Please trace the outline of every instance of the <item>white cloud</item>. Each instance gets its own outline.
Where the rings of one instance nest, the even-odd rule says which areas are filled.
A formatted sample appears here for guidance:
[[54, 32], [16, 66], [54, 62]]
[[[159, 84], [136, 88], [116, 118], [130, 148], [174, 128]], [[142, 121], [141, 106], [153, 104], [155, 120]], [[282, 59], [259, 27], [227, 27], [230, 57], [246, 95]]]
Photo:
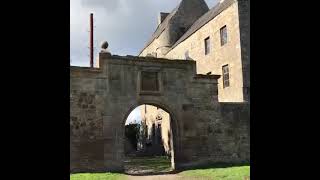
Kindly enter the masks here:
[[[170, 12], [173, 8], [177, 6], [180, 0], [71, 0], [70, 3], [71, 8], [70, 13], [70, 42], [71, 64], [79, 66], [89, 66], [89, 16], [91, 12], [94, 13], [94, 36], [95, 56], [100, 49], [100, 43], [105, 40], [109, 42], [109, 48], [112, 54], [127, 55], [127, 54], [136, 55], [141, 50], [156, 28], [157, 23], [157, 19], [159, 12]], [[215, 4], [217, 0], [206, 0], [210, 8]]]
[[125, 123], [126, 125], [132, 123], [137, 122], [135, 123], [140, 123], [141, 121], [141, 117], [140, 108], [143, 106], [139, 106], [137, 107], [129, 114]]

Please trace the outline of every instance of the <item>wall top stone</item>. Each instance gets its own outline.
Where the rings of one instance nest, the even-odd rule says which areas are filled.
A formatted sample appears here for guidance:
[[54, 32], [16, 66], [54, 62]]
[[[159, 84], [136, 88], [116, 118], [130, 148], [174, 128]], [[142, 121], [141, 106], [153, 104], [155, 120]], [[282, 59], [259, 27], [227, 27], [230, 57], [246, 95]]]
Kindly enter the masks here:
[[191, 63], [189, 64], [194, 64], [197, 62], [193, 60], [189, 60], [187, 61], [183, 59], [169, 59], [163, 58], [149, 57], [133, 56], [129, 55], [125, 56], [113, 55], [108, 59], [112, 59], [127, 60], [135, 60], [144, 61], [151, 62], [149, 61], [156, 62], [162, 62], [167, 63], [165, 62], [174, 63], [179, 63], [186, 64]]

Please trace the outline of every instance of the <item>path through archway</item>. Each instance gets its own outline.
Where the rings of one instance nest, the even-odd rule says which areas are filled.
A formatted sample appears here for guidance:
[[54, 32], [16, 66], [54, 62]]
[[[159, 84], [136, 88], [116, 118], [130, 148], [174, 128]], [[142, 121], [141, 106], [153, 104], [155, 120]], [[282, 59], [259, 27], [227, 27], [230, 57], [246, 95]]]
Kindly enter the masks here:
[[147, 104], [143, 104], [132, 110], [126, 118], [125, 126], [124, 145], [124, 152], [125, 156], [124, 161], [124, 168], [126, 173], [138, 175], [145, 174], [159, 174], [168, 173], [174, 170], [174, 154], [172, 130], [170, 113], [159, 106]]

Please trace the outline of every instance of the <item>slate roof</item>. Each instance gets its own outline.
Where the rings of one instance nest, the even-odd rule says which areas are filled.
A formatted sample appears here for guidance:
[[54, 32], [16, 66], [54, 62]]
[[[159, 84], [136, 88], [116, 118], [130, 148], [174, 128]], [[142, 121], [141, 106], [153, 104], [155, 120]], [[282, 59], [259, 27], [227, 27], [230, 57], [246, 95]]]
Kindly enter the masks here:
[[[210, 21], [235, 2], [237, 1], [235, 0], [225, 0], [221, 3], [218, 3], [206, 13], [197, 20], [186, 32], [186, 33], [181, 36], [170, 49], [169, 52], [179, 44], [185, 40], [194, 33]], [[179, 5], [166, 17], [162, 23], [158, 25], [157, 29], [155, 31], [152, 35], [150, 39], [139, 53], [140, 54], [157, 38], [160, 36], [163, 31], [167, 28], [170, 21], [173, 16], [174, 16], [181, 5], [182, 1], [180, 1]]]
[[[155, 31], [147, 42], [144, 47], [140, 52], [139, 54], [141, 54], [145, 48], [146, 48], [156, 39], [161, 35], [163, 31], [164, 31], [168, 28], [169, 24], [174, 17], [175, 17], [177, 13], [180, 13], [178, 11], [185, 13], [187, 13], [190, 11], [200, 11], [196, 14], [202, 13], [202, 15], [209, 11], [209, 9], [205, 1], [206, 0], [181, 0], [177, 6], [171, 11], [163, 21], [162, 23], [158, 25]], [[190, 26], [194, 23], [192, 22], [190, 23], [193, 23], [188, 26]], [[182, 18], [184, 17], [180, 17], [178, 18]], [[191, 12], [190, 12], [191, 14], [193, 13]], [[194, 21], [196, 20], [195, 18]]]
[[235, 2], [237, 1], [233, 0], [225, 0], [221, 3], [219, 3], [211, 9], [205, 14], [196, 21], [186, 32], [170, 49], [171, 50], [177, 46], [179, 44], [185, 40], [194, 33], [210, 21], [230, 6]]
[[177, 11], [180, 5], [180, 4], [168, 15], [167, 16], [163, 21], [162, 23], [158, 25], [157, 29], [155, 31], [152, 35], [150, 39], [146, 44], [142, 50], [141, 50], [139, 54], [141, 54], [143, 50], [149, 46], [155, 39], [159, 37], [164, 30], [168, 27], [169, 22], [174, 15]]

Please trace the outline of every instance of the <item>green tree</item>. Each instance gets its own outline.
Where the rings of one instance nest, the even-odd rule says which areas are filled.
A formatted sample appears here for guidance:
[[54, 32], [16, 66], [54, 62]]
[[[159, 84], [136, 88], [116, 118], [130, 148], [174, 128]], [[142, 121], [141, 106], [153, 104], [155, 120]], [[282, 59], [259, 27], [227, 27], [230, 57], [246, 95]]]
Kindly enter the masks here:
[[139, 135], [140, 128], [140, 124], [129, 124], [125, 126], [125, 134], [126, 138], [128, 138], [133, 147], [137, 150], [137, 146]]

